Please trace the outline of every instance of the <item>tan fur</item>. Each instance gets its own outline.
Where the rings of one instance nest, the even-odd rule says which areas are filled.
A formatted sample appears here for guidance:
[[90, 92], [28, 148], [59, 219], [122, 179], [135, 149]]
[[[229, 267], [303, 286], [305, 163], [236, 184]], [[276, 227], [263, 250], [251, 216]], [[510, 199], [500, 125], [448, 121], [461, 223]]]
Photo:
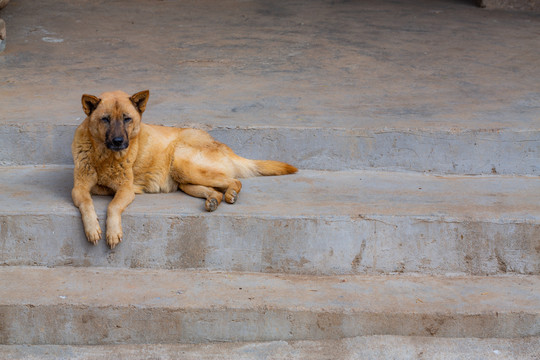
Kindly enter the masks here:
[[150, 94], [146, 90], [130, 96], [120, 91], [102, 93], [99, 98], [91, 95], [82, 95], [83, 108], [87, 117], [76, 131], [72, 145], [72, 152], [75, 166], [74, 175], [73, 202], [80, 210], [87, 240], [96, 245], [101, 237], [101, 231], [90, 194], [115, 195], [107, 210], [106, 237], [108, 245], [113, 249], [122, 239], [121, 214], [133, 200], [136, 193], [147, 192], [151, 193], [176, 191], [180, 189], [188, 194], [206, 199], [205, 207], [209, 211], [215, 210], [225, 196], [225, 202], [234, 203], [241, 189], [239, 178], [261, 175], [282, 175], [298, 171], [294, 166], [276, 161], [252, 160], [239, 157], [227, 146], [214, 140], [207, 132], [200, 130], [168, 127], [144, 124], [140, 121]]

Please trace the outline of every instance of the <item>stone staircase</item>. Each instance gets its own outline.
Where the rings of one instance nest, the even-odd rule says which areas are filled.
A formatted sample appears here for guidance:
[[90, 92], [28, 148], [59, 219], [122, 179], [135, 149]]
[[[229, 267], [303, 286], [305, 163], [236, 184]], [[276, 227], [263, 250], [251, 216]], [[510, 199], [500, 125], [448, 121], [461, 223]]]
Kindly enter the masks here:
[[[203, 2], [141, 2], [129, 7], [124, 2], [107, 2], [97, 7], [87, 2], [44, 1], [39, 10], [15, 1], [2, 14], [10, 23], [10, 46], [0, 57], [0, 336], [0, 359], [537, 359], [540, 352], [540, 146], [539, 74], [538, 19], [531, 14], [488, 11], [452, 2], [308, 2], [264, 3], [208, 0]], [[71, 204], [72, 170], [70, 145], [75, 127], [81, 120], [80, 95], [119, 87], [132, 92], [150, 87], [151, 95], [144, 121], [169, 125], [202, 127], [245, 157], [288, 161], [301, 169], [298, 175], [245, 179], [238, 202], [207, 214], [202, 201], [180, 193], [139, 195], [123, 214], [124, 242], [111, 251], [102, 240], [96, 247], [86, 243], [78, 210]], [[108, 198], [96, 196], [94, 202], [103, 228]], [[80, 9], [86, 10], [87, 21], [101, 25], [95, 28], [80, 19]], [[125, 19], [121, 28], [104, 15]], [[146, 29], [141, 35], [128, 27], [136, 24]]]

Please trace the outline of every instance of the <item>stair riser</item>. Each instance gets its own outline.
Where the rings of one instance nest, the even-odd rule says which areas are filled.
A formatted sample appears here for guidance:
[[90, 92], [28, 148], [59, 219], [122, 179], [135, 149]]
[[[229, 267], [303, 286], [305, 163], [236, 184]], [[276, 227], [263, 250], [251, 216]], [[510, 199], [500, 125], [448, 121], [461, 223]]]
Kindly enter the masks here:
[[[215, 138], [229, 145], [240, 155], [256, 159], [275, 159], [289, 162], [302, 169], [336, 170], [359, 169], [377, 169], [400, 170], [449, 174], [511, 174], [540, 175], [540, 131], [485, 130], [474, 130], [458, 133], [446, 131], [432, 132], [417, 130], [368, 130], [271, 128], [241, 129], [217, 128], [209, 131]], [[0, 164], [8, 165], [57, 164], [72, 164], [71, 143], [76, 125], [56, 126], [48, 129], [1, 124], [0, 129]]]
[[33, 306], [17, 305], [0, 307], [0, 317], [6, 325], [0, 329], [0, 344], [65, 344], [78, 345], [156, 343], [197, 343], [213, 341], [249, 341], [338, 339], [357, 336], [384, 334], [410, 336], [468, 337], [478, 338], [495, 337], [523, 337], [540, 335], [540, 318], [537, 314], [491, 313], [469, 315], [453, 314], [444, 315], [433, 313], [422, 314], [382, 313], [338, 313], [278, 310], [264, 308], [252, 310], [225, 309], [221, 310], [123, 307], [104, 307], [72, 306], [59, 304], [55, 306]]
[[0, 265], [103, 266], [135, 268], [196, 268], [227, 271], [278, 272], [297, 274], [330, 274], [414, 272], [430, 274], [464, 273], [474, 275], [488, 275], [508, 273], [540, 274], [540, 225], [523, 223], [497, 223], [448, 220], [430, 218], [380, 216], [376, 218], [278, 218], [250, 216], [222, 216], [216, 213], [195, 216], [133, 216], [126, 213], [123, 217], [125, 241], [111, 252], [102, 240], [96, 247], [85, 241], [79, 214], [23, 215], [0, 216]]

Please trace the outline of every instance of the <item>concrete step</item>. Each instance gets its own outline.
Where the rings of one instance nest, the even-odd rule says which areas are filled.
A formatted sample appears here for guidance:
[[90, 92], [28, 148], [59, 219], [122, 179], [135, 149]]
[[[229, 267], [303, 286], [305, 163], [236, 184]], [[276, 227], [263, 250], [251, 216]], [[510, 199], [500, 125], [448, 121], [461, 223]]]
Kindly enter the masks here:
[[344, 339], [309, 341], [284, 341], [240, 343], [185, 344], [82, 346], [56, 345], [0, 345], [0, 357], [12, 360], [108, 360], [112, 359], [133, 360], [137, 359], [176, 360], [180, 358], [184, 360], [203, 360], [207, 359], [236, 360], [298, 360], [302, 359], [321, 360], [351, 360], [355, 359], [372, 360], [388, 359], [403, 360], [429, 359], [434, 360], [536, 360], [540, 349], [540, 337], [532, 337], [513, 339], [444, 338], [430, 337], [371, 336]]
[[[300, 168], [333, 171], [356, 169], [396, 171], [412, 171], [439, 174], [465, 174], [469, 175], [492, 174], [540, 175], [540, 129], [476, 129], [382, 128], [354, 128], [278, 127], [274, 126], [258, 127], [210, 127], [195, 123], [196, 128], [204, 128], [219, 141], [227, 144], [239, 155], [254, 159], [272, 159], [288, 162]], [[47, 125], [36, 121], [26, 124], [0, 124], [0, 142], [5, 145], [0, 148], [0, 165], [72, 164], [71, 145], [76, 125]], [[166, 123], [173, 126], [191, 125], [178, 123]]]
[[341, 275], [329, 277], [299, 275], [168, 270], [58, 267], [54, 268], [8, 266], [0, 268], [0, 316], [2, 323], [0, 330], [0, 344], [53, 344], [74, 345], [176, 343], [195, 343], [219, 341], [259, 341], [337, 339], [356, 336], [377, 335], [497, 338], [517, 338], [540, 335], [540, 276], [530, 276], [462, 277]]
[[[194, 124], [211, 130], [212, 135], [246, 157], [288, 161], [301, 168], [321, 170], [378, 169], [460, 174], [540, 174], [539, 73], [538, 17], [531, 13], [487, 12], [465, 2], [440, 0], [339, 2], [299, 0], [271, 4], [230, 1], [140, 3], [131, 8], [120, 2], [101, 7], [87, 1], [43, 0], [38, 11], [32, 4], [16, 3], [3, 10], [3, 18], [10, 23], [10, 46], [0, 57], [0, 126], [0, 165], [71, 164], [70, 145], [74, 129], [83, 119], [80, 101], [82, 93], [96, 94], [119, 88], [131, 93], [150, 88], [151, 94], [144, 120], [150, 123], [180, 126]], [[88, 50], [100, 55], [88, 56]]]
[[[222, 204], [214, 213], [206, 213], [203, 200], [180, 193], [139, 195], [123, 214], [124, 242], [111, 251], [103, 240], [95, 247], [86, 242], [79, 213], [71, 201], [72, 167], [5, 167], [0, 169], [0, 264], [12, 265], [140, 267], [147, 268], [193, 268], [258, 272], [280, 272], [304, 274], [389, 273], [415, 272], [429, 274], [463, 273], [476, 275], [509, 273], [540, 274], [540, 177], [491, 176], [471, 177], [454, 176], [440, 177], [411, 173], [353, 171], [341, 172], [301, 171], [296, 175], [245, 179], [238, 202], [234, 205]], [[95, 206], [103, 228], [109, 197], [94, 196]]]

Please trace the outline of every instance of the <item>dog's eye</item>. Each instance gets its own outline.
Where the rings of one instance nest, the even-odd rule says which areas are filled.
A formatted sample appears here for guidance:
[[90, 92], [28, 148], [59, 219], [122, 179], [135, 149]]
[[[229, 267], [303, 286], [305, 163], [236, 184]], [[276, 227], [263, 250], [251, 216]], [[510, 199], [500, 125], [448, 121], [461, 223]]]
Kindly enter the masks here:
[[132, 119], [131, 117], [130, 117], [124, 117], [124, 122], [127, 123], [133, 120]]
[[110, 117], [108, 116], [104, 116], [101, 118], [101, 122], [102, 121], [106, 123], [109, 123], [110, 121]]

